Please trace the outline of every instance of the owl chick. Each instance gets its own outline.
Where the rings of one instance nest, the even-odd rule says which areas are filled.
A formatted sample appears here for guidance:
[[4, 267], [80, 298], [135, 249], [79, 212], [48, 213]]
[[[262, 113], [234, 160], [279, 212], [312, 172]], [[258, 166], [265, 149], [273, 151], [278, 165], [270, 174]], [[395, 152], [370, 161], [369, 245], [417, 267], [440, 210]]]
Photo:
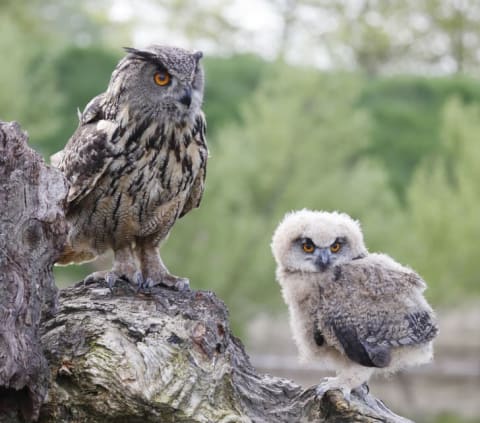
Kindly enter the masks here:
[[316, 387], [319, 398], [328, 390], [339, 389], [348, 399], [352, 390], [367, 382], [374, 372], [390, 373], [400, 369], [430, 361], [433, 354], [432, 341], [438, 331], [433, 311], [421, 293], [427, 288], [425, 282], [412, 270], [401, 265], [385, 254], [369, 254], [365, 245], [359, 223], [344, 213], [303, 210], [287, 214], [274, 233], [272, 244], [272, 249], [277, 265], [276, 277], [282, 289], [282, 295], [289, 308], [291, 330], [301, 358], [308, 360], [318, 358], [336, 371], [336, 377], [326, 378]]
[[120, 61], [112, 74], [107, 90], [91, 100], [79, 117], [79, 126], [63, 150], [52, 156], [52, 164], [62, 170], [70, 185], [67, 201], [67, 218], [70, 227], [67, 244], [57, 264], [91, 261], [109, 249], [114, 251], [114, 263], [111, 271], [93, 273], [88, 279], [105, 278], [111, 286], [117, 278], [123, 277], [143, 287], [159, 284], [180, 288], [188, 284], [188, 280], [171, 275], [161, 260], [158, 249], [160, 243], [166, 238], [175, 222], [193, 208], [198, 207], [203, 194], [208, 151], [205, 136], [206, 122], [201, 108], [204, 85], [203, 69], [200, 65], [201, 52], [192, 53], [179, 48], [155, 45], [142, 50], [126, 48], [128, 54]]

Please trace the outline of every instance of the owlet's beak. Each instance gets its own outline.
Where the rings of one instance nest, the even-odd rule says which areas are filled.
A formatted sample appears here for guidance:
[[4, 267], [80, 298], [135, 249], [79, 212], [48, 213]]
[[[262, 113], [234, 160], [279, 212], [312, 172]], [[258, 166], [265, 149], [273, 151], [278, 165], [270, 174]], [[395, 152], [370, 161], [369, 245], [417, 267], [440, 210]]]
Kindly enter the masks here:
[[317, 248], [314, 253], [315, 259], [314, 258], [314, 263], [318, 266], [321, 271], [323, 271], [327, 268], [330, 263], [331, 255], [330, 249], [328, 248]]

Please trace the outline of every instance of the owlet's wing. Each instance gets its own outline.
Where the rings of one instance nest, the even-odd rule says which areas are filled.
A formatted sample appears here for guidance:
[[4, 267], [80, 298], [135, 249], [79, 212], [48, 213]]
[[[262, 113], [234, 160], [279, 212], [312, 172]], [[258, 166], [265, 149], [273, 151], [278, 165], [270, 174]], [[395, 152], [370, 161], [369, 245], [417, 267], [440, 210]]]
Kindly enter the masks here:
[[392, 347], [424, 344], [434, 338], [438, 331], [432, 311], [420, 294], [423, 289], [424, 283], [418, 275], [408, 269], [404, 271], [394, 267], [382, 266], [364, 259], [343, 266], [339, 269], [337, 284], [343, 285], [338, 291], [343, 293], [343, 298], [339, 298], [338, 307], [326, 317], [323, 323], [334, 334], [347, 356], [352, 360], [364, 366], [381, 368], [390, 365]]

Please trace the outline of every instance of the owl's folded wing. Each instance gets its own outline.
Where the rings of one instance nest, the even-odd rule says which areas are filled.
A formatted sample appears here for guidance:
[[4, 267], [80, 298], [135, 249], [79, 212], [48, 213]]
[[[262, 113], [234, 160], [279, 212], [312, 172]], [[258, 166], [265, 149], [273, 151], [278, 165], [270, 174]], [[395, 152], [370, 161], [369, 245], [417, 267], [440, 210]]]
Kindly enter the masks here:
[[391, 350], [395, 347], [419, 345], [431, 341], [437, 333], [438, 329], [430, 312], [425, 310], [390, 316], [390, 311], [382, 310], [377, 313], [373, 312], [354, 322], [353, 320], [347, 317], [339, 317], [332, 319], [329, 323], [331, 329], [341, 345], [346, 355], [352, 360], [364, 366], [373, 367], [385, 367], [389, 365], [391, 357]]
[[419, 299], [417, 292], [423, 290], [423, 281], [413, 271], [393, 268], [388, 266], [379, 266], [371, 263], [363, 265], [344, 266], [338, 283], [350, 288], [345, 290], [346, 296], [332, 313], [324, 319], [324, 323], [333, 333], [349, 358], [362, 365], [372, 367], [387, 367], [390, 362], [392, 348], [423, 344], [432, 340], [438, 331], [433, 313], [427, 304]]
[[201, 159], [202, 160], [199, 171], [195, 179], [182, 211], [179, 217], [185, 216], [188, 212], [194, 208], [199, 207], [203, 194], [205, 186], [206, 171], [208, 151], [206, 141], [206, 122], [202, 113], [197, 117], [196, 126], [196, 132], [194, 135], [194, 140], [204, 146]]
[[98, 181], [114, 158], [113, 144], [110, 142], [115, 135], [118, 125], [113, 121], [99, 120], [101, 121], [81, 125], [74, 134], [63, 151], [63, 154], [58, 164], [58, 168], [63, 171], [70, 185], [67, 201], [70, 203], [81, 200], [93, 189]]
[[104, 92], [91, 100], [84, 109], [83, 113], [79, 113], [79, 126], [68, 142], [64, 149], [51, 156], [51, 164], [63, 171], [70, 185], [67, 202], [71, 203], [83, 199], [93, 188], [114, 158], [114, 145], [111, 141], [115, 136], [119, 128], [118, 124], [112, 121], [104, 119]]

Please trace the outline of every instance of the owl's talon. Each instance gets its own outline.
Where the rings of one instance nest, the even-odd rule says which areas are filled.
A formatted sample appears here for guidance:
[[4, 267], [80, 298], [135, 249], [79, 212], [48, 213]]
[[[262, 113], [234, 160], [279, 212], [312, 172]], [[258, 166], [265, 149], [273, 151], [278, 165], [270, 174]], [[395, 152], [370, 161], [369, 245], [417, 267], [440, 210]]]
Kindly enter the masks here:
[[179, 291], [186, 291], [190, 290], [190, 283], [188, 279], [184, 278], [181, 278], [177, 280], [174, 285], [174, 288]]
[[137, 293], [151, 293], [151, 287], [155, 285], [152, 279], [150, 278], [144, 279], [142, 274], [141, 276], [136, 278], [137, 284]]
[[141, 271], [137, 270], [134, 274], [133, 277], [133, 281], [135, 284], [137, 288], [137, 290], [135, 291], [139, 292], [142, 288], [144, 283], [144, 279], [142, 274]]
[[85, 286], [97, 283], [102, 280], [106, 281], [109, 273], [111, 273], [112, 272], [104, 271], [96, 271], [85, 277], [83, 281], [83, 285]]
[[334, 390], [337, 390], [341, 392], [346, 401], [350, 402], [350, 390], [346, 387], [340, 385], [336, 377], [327, 377], [322, 380], [315, 390], [317, 399], [322, 399], [326, 392]]
[[107, 283], [109, 289], [113, 294], [113, 288], [117, 279], [116, 275], [114, 273], [110, 272], [108, 272], [105, 277], [105, 280]]
[[354, 389], [353, 388], [352, 393], [354, 393], [362, 398], [363, 398], [369, 394], [370, 390], [369, 385], [365, 382], [357, 388]]
[[83, 283], [84, 288], [85, 286], [90, 285], [96, 282], [97, 281], [93, 274], [91, 274], [84, 278]]
[[145, 280], [144, 287], [146, 289], [151, 289], [154, 285], [155, 287], [155, 283], [152, 278], [148, 278]]
[[179, 291], [185, 291], [190, 289], [190, 283], [188, 279], [186, 278], [177, 277], [172, 275], [167, 275], [162, 278], [162, 279], [160, 283], [162, 286], [168, 287], [167, 288]]

